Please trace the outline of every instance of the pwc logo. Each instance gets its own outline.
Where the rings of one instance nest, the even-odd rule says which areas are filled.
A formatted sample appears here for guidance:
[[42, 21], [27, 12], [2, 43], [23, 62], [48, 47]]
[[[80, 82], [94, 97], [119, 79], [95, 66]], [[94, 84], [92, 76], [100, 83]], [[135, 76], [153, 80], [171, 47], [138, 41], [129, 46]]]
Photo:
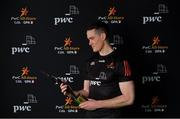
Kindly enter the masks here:
[[69, 23], [69, 24], [73, 23], [73, 17], [69, 17], [69, 15], [65, 15], [65, 17], [58, 17], [54, 18], [54, 25], [62, 24]]
[[65, 15], [61, 17], [55, 17], [54, 20], [54, 25], [56, 26], [60, 24], [72, 24], [74, 21], [74, 15], [79, 15], [79, 9], [74, 5], [69, 5], [69, 12], [67, 13], [65, 13]]
[[33, 17], [29, 15], [30, 11], [29, 13], [30, 10], [26, 7], [21, 7], [23, 8], [20, 8], [19, 12], [20, 12], [19, 16], [11, 17], [11, 22], [12, 20], [13, 24], [19, 25], [24, 24], [22, 25], [26, 24], [29, 24], [30, 25], [34, 24], [37, 19], [36, 17]]
[[71, 37], [67, 38], [64, 40], [64, 47], [69, 46], [70, 48], [72, 41], [70, 38]]
[[152, 85], [152, 83], [160, 83], [163, 78], [162, 77], [166, 76], [166, 75], [168, 71], [166, 65], [162, 64], [155, 64], [154, 67], [154, 71], [150, 73], [147, 74], [149, 75], [143, 75], [142, 78], [142, 84]]
[[155, 75], [150, 75], [152, 76], [142, 76], [142, 84], [150, 83], [151, 82], [160, 82], [161, 80], [161, 76], [157, 75], [153, 76]]
[[24, 68], [23, 66], [21, 70], [22, 74], [21, 72], [21, 78], [23, 79], [34, 80], [38, 78], [34, 76], [30, 76], [29, 73], [30, 71], [28, 67], [26, 65]]
[[116, 12], [116, 11], [115, 7], [113, 7], [109, 9], [109, 11], [108, 18], [110, 16], [114, 16]]
[[12, 47], [11, 50], [12, 51], [11, 54], [13, 55], [17, 53], [28, 53], [26, 54], [30, 53], [30, 48], [28, 47]]
[[154, 36], [152, 40], [152, 48], [155, 49], [168, 49], [168, 46], [164, 45], [161, 45], [160, 42], [161, 42], [159, 36]]
[[153, 109], [155, 113], [156, 112], [164, 112], [166, 110], [167, 106], [167, 105], [161, 103], [160, 97], [158, 96], [153, 96], [152, 98], [151, 105], [151, 109]]
[[36, 98], [37, 97], [32, 94], [27, 94], [27, 101], [23, 102], [23, 104], [19, 104], [13, 105], [13, 113], [24, 112], [28, 113], [26, 112], [32, 112], [32, 109], [33, 105], [31, 104], [37, 104], [38, 102]]
[[37, 44], [36, 43], [36, 41], [34, 37], [30, 35], [26, 35], [25, 38], [25, 43], [22, 43], [21, 46], [15, 46], [11, 47], [11, 53], [12, 55], [19, 54], [29, 54], [30, 52], [30, 46]]
[[23, 67], [21, 71], [22, 71], [21, 77], [22, 76], [28, 76], [29, 75], [29, 71], [28, 67]]
[[156, 23], [160, 23], [164, 20], [164, 16], [160, 15], [162, 14], [166, 14], [170, 11], [168, 11], [168, 7], [164, 4], [159, 4], [158, 7], [158, 9], [156, 13], [155, 11], [153, 15], [143, 16], [143, 24]]
[[[90, 84], [90, 86], [101, 86], [101, 81], [92, 81], [91, 79]], [[98, 77], [98, 79], [99, 79], [99, 78]]]
[[61, 54], [61, 55], [65, 54], [72, 55], [77, 54], [80, 49], [80, 47], [76, 46], [77, 47], [73, 46], [73, 41], [71, 37], [66, 37], [64, 41], [64, 45], [59, 47], [60, 46], [56, 46], [55, 45], [54, 50], [57, 51], [57, 54]]
[[158, 96], [154, 96], [152, 97], [152, 101], [151, 105], [157, 105], [159, 103], [159, 99]]
[[22, 7], [20, 17], [24, 17], [22, 16], [26, 17], [29, 11], [28, 12], [27, 7], [23, 8]]
[[71, 97], [66, 97], [65, 101], [65, 105], [72, 105], [73, 100], [72, 99]]
[[168, 48], [168, 46], [166, 45], [162, 45], [161, 41], [159, 36], [154, 36], [151, 41], [152, 42], [151, 45], [146, 45], [148, 46], [143, 45], [142, 48], [142, 50], [144, 50], [146, 54], [151, 54], [149, 53], [153, 54], [151, 53], [158, 54], [156, 53], [161, 54], [167, 53], [166, 52]]
[[107, 12], [108, 12], [106, 16], [98, 16], [98, 20], [102, 20], [100, 21], [107, 23], [116, 24], [123, 23], [121, 22], [125, 19], [123, 18], [125, 17], [117, 15], [118, 12], [115, 6], [108, 8]]
[[21, 68], [21, 71], [20, 75], [14, 75], [12, 76], [12, 80], [14, 80], [16, 84], [34, 84], [35, 82], [36, 79], [37, 81], [37, 77], [36, 76], [32, 76], [30, 73], [30, 71], [29, 67], [25, 66]]
[[78, 109], [80, 109], [78, 105], [79, 105], [79, 102], [78, 102], [70, 97], [66, 97], [65, 101], [64, 110], [68, 113], [77, 113], [78, 111]]
[[163, 98], [160, 99], [160, 96], [154, 96], [150, 97], [150, 100], [148, 102], [150, 103], [141, 105], [141, 108], [145, 111], [143, 112], [148, 112], [146, 113], [151, 112], [155, 113], [159, 112], [163, 112], [167, 111], [167, 107], [168, 107], [167, 103], [162, 103], [162, 100]]
[[159, 41], [159, 36], [155, 37], [153, 39], [152, 47], [157, 46], [159, 45], [160, 39]]

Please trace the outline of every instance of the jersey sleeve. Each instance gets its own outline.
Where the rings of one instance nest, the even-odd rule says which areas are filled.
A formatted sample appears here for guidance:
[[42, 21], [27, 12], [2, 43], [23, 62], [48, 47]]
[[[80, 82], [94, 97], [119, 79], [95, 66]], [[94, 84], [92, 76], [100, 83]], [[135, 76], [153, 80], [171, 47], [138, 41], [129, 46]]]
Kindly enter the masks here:
[[132, 73], [131, 68], [128, 61], [126, 60], [122, 60], [124, 61], [119, 61], [117, 64], [117, 71], [118, 81], [121, 82], [133, 80], [131, 78]]

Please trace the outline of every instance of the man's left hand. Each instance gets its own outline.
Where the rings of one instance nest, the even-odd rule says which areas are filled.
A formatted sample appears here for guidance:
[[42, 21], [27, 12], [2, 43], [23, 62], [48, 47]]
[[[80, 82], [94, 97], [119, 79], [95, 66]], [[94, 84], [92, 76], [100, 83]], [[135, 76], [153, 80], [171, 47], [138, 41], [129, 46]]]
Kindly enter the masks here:
[[89, 100], [84, 102], [79, 105], [80, 107], [81, 108], [87, 110], [97, 110], [95, 109], [99, 108], [99, 106], [98, 101], [97, 101], [93, 99], [89, 99]]

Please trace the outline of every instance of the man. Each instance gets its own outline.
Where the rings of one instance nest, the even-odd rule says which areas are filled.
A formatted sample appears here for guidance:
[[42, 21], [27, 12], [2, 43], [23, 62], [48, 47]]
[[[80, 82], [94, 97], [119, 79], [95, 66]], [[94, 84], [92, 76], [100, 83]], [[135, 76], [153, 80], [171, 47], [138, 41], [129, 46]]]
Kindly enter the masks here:
[[[110, 117], [120, 117], [120, 107], [127, 106], [133, 104], [134, 98], [135, 97], [134, 90], [134, 84], [132, 80], [130, 79], [131, 73], [130, 67], [127, 61], [120, 57], [123, 57], [118, 55], [117, 56], [117, 52], [113, 50], [108, 41], [109, 37], [109, 31], [108, 27], [105, 23], [101, 22], [97, 22], [92, 24], [87, 28], [87, 39], [89, 40], [89, 44], [92, 48], [93, 52], [97, 55], [95, 55], [87, 61], [87, 65], [86, 69], [87, 73], [87, 79], [84, 80], [84, 87], [83, 89], [79, 91], [75, 91], [76, 96], [77, 95], [82, 95], [88, 98], [88, 99], [89, 100], [84, 102], [79, 105], [82, 109], [88, 110], [86, 116], [89, 117], [105, 117], [103, 118]], [[61, 91], [65, 95], [67, 94], [66, 90], [68, 86], [62, 83], [63, 84], [60, 85]]]

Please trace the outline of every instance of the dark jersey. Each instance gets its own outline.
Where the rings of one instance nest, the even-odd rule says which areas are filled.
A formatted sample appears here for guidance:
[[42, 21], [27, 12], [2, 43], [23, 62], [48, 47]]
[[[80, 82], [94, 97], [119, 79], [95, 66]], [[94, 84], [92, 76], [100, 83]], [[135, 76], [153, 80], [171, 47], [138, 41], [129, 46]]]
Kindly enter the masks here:
[[[121, 95], [121, 92], [119, 86], [119, 82], [129, 81], [130, 80], [131, 72], [128, 62], [122, 58], [116, 53], [118, 52], [113, 51], [113, 52], [105, 56], [101, 56], [98, 54], [94, 55], [93, 57], [88, 60], [87, 65], [87, 80], [91, 81], [90, 82], [90, 87], [89, 98], [91, 98], [97, 100], [103, 100], [108, 99]], [[119, 109], [98, 109], [94, 111], [89, 111], [88, 114], [91, 117], [119, 117], [120, 111]]]

